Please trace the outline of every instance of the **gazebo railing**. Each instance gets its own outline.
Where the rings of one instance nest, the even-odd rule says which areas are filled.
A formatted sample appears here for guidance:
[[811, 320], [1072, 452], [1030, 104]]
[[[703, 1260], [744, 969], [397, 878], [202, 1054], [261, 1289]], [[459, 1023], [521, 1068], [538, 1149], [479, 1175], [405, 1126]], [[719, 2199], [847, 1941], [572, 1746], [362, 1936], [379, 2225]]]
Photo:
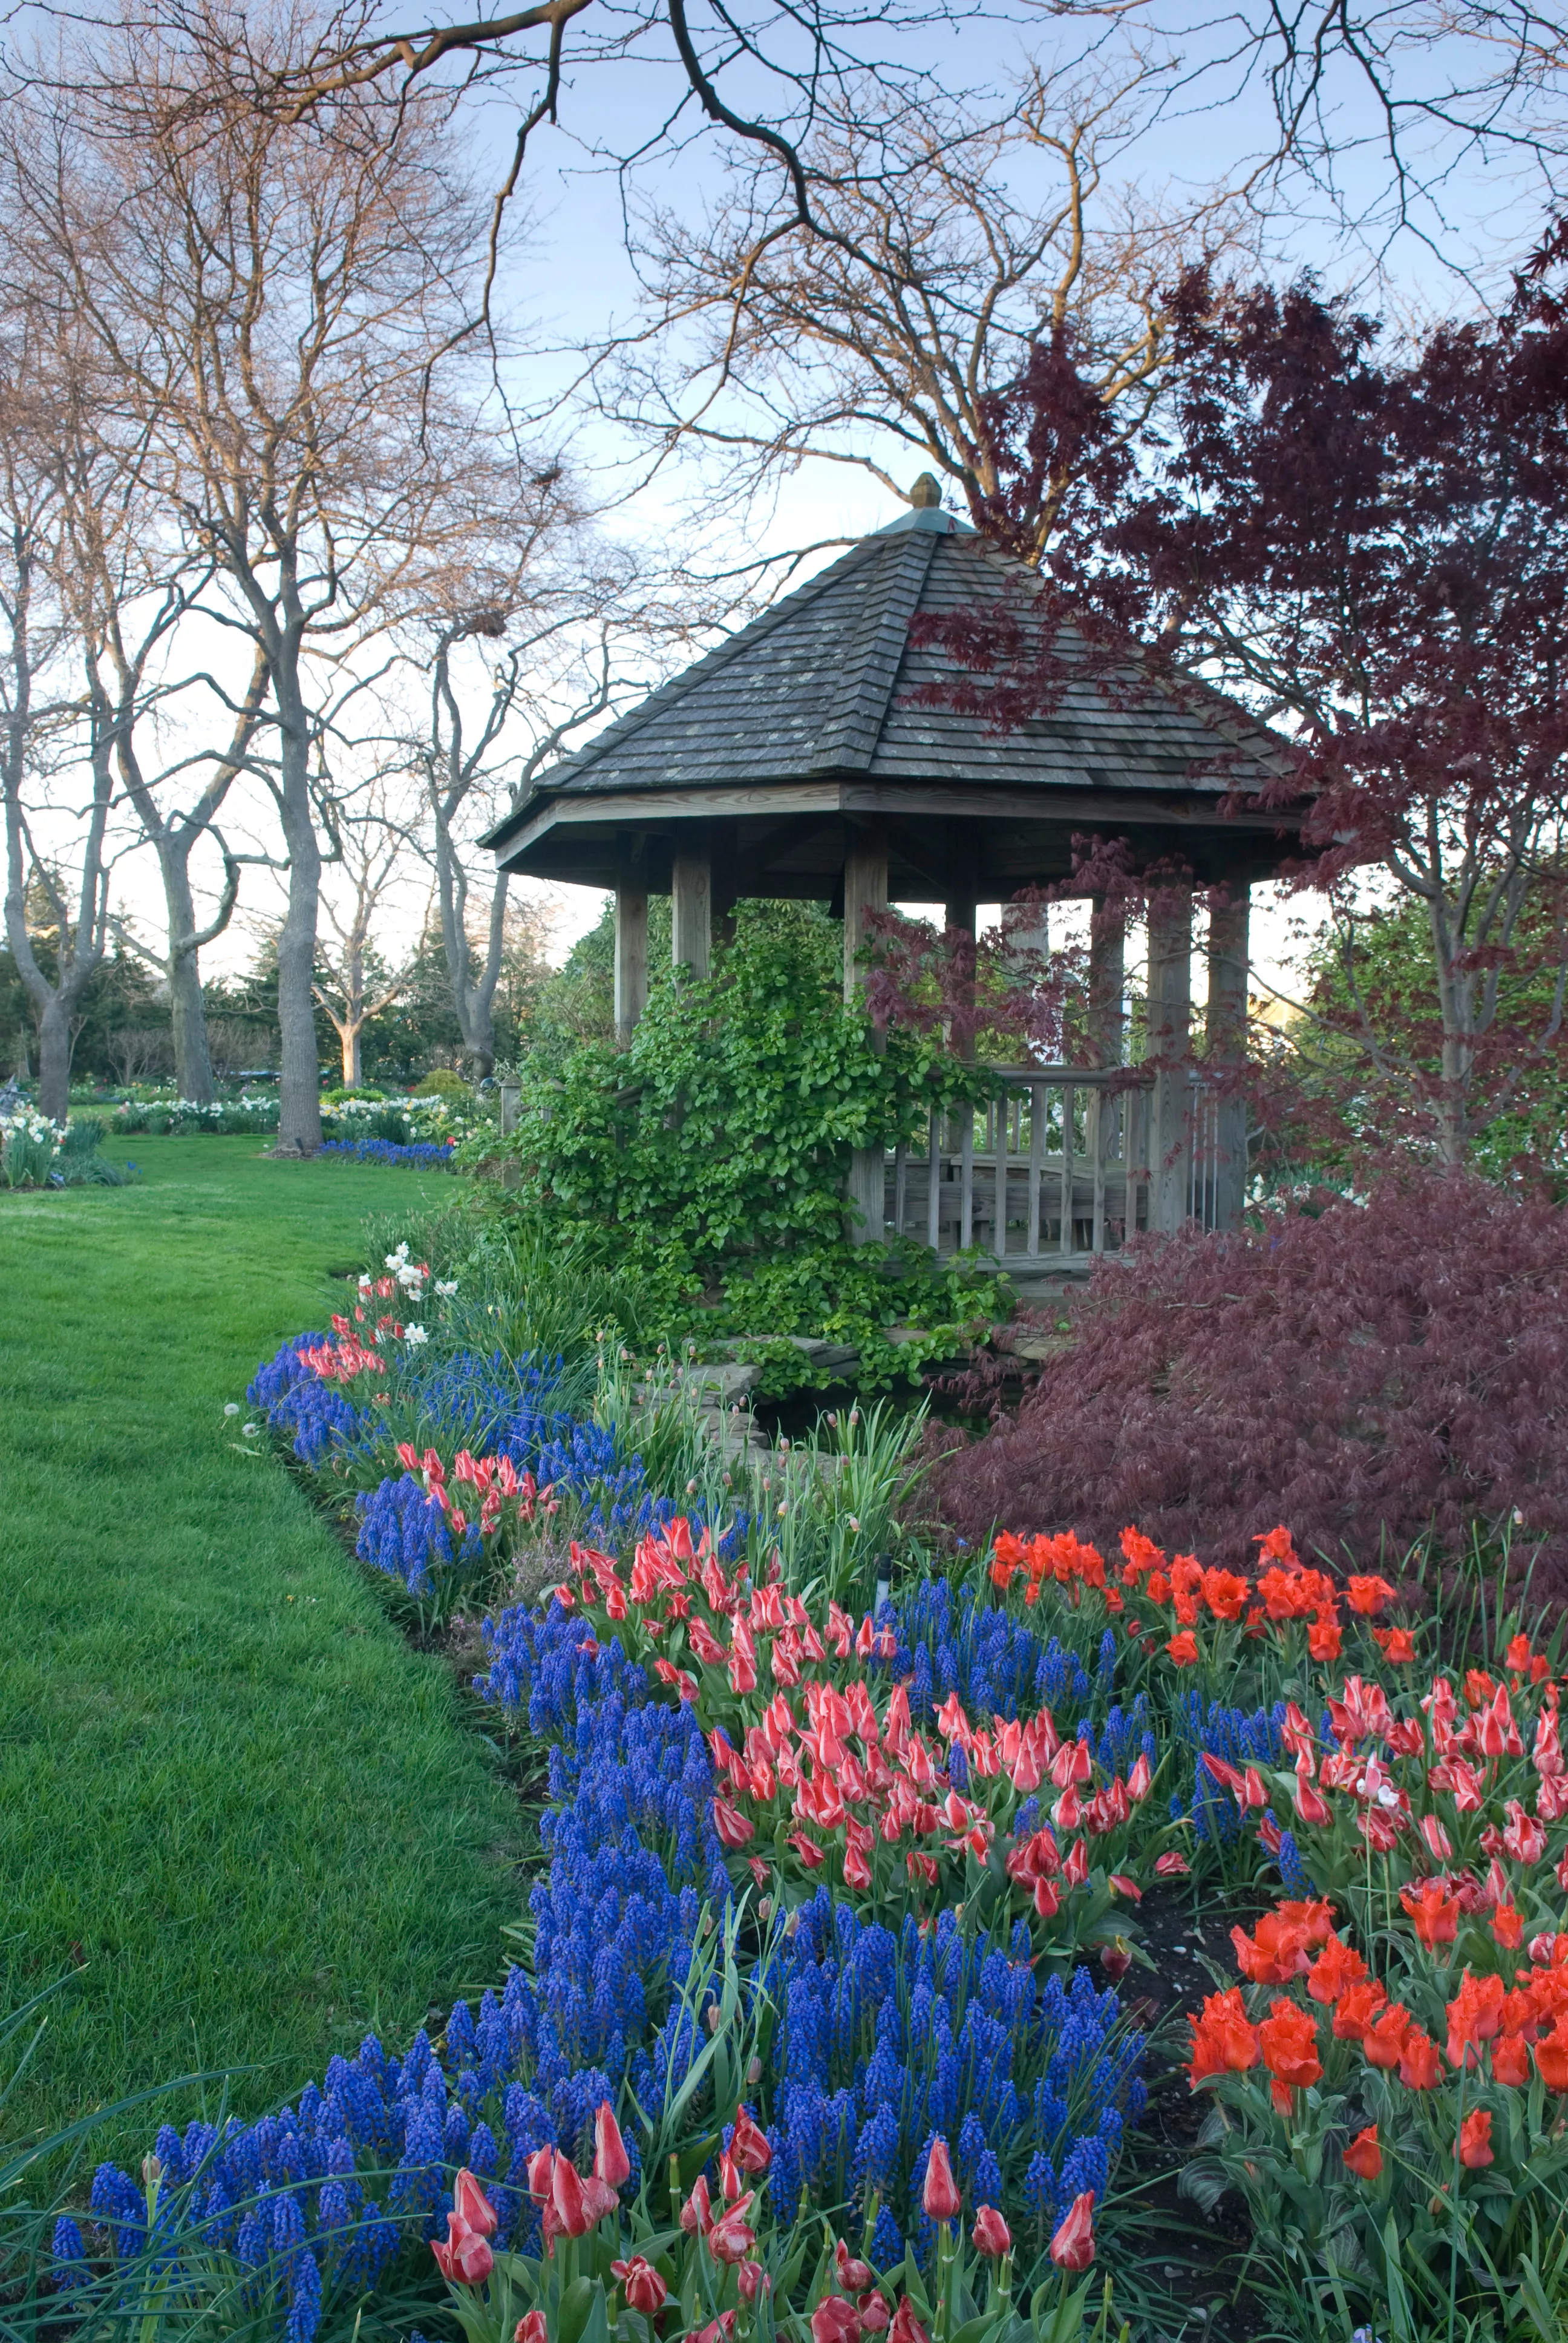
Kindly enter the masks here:
[[[940, 1255], [971, 1248], [1016, 1266], [1074, 1266], [1119, 1250], [1132, 1233], [1153, 1226], [1156, 1175], [1152, 1133], [1155, 1078], [1151, 1069], [997, 1068], [996, 1091], [982, 1107], [932, 1112], [925, 1146], [889, 1151], [885, 1161], [884, 1233], [921, 1242]], [[1219, 1224], [1220, 1120], [1217, 1097], [1201, 1071], [1193, 1070], [1186, 1083], [1186, 1131], [1180, 1148], [1186, 1216], [1206, 1228]]]

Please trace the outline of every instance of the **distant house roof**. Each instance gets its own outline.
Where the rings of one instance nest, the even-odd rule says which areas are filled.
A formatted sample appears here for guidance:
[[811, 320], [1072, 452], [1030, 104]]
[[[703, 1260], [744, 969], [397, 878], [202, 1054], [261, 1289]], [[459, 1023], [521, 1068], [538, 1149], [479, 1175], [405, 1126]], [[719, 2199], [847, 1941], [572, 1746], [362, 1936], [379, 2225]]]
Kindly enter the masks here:
[[[610, 884], [615, 833], [629, 825], [667, 844], [690, 821], [796, 818], [794, 840], [779, 839], [781, 891], [820, 892], [839, 849], [824, 832], [824, 818], [889, 819], [896, 832], [921, 820], [980, 820], [998, 883], [1065, 870], [1070, 833], [1178, 829], [1190, 846], [1194, 827], [1225, 833], [1224, 860], [1278, 858], [1278, 816], [1222, 816], [1218, 800], [1256, 789], [1281, 745], [1231, 701], [1205, 694], [1202, 713], [1130, 658], [1113, 689], [1086, 675], [1051, 712], [1003, 734], [980, 716], [915, 703], [921, 689], [960, 681], [968, 673], [946, 648], [910, 640], [913, 617], [995, 606], [1032, 575], [952, 516], [927, 506], [861, 541], [537, 779], [528, 799], [485, 839], [507, 867]], [[816, 817], [815, 847], [799, 836], [800, 821]]]

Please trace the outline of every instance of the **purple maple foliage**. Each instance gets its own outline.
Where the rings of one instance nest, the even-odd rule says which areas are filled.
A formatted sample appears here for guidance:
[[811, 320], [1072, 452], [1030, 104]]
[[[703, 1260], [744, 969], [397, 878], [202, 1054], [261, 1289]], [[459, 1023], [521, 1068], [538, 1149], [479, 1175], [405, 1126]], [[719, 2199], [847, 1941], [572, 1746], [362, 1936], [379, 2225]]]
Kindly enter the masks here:
[[1568, 1217], [1547, 1203], [1521, 1202], [1468, 1175], [1422, 1172], [1382, 1181], [1362, 1202], [1332, 1197], [1273, 1212], [1246, 1234], [1141, 1242], [1100, 1271], [1073, 1313], [1071, 1344], [1050, 1363], [1017, 1413], [939, 1462], [930, 1487], [942, 1519], [975, 1544], [999, 1526], [1023, 1533], [1072, 1528], [1111, 1552], [1121, 1527], [1133, 1523], [1170, 1550], [1195, 1551], [1205, 1562], [1244, 1567], [1259, 1535], [1283, 1521], [1298, 1541], [1344, 1564], [1396, 1565], [1425, 1534], [1456, 1559], [1477, 1525], [1507, 1524], [1519, 1559], [1539, 1549], [1532, 1594], [1568, 1598]]

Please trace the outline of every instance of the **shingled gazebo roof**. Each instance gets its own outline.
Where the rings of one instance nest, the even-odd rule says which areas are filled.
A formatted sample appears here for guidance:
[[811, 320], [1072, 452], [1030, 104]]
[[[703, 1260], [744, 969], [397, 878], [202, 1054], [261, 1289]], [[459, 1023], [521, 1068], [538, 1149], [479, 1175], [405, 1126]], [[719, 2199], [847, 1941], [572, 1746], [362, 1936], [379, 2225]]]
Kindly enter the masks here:
[[726, 858], [739, 893], [832, 898], [849, 837], [872, 823], [887, 836], [891, 897], [937, 900], [949, 891], [958, 834], [981, 894], [992, 900], [1068, 874], [1075, 833], [1127, 837], [1141, 856], [1178, 852], [1201, 880], [1267, 874], [1290, 846], [1278, 812], [1221, 809], [1258, 790], [1281, 744], [1218, 693], [1205, 696], [1201, 713], [1131, 659], [1112, 689], [1085, 675], [1054, 711], [1004, 735], [977, 716], [916, 703], [917, 692], [966, 674], [944, 648], [910, 642], [910, 621], [918, 615], [993, 608], [1031, 575], [953, 517], [927, 506], [866, 538], [537, 779], [528, 798], [485, 839], [505, 868], [543, 879], [610, 887], [629, 837], [654, 886], [668, 885], [668, 857], [695, 824]]

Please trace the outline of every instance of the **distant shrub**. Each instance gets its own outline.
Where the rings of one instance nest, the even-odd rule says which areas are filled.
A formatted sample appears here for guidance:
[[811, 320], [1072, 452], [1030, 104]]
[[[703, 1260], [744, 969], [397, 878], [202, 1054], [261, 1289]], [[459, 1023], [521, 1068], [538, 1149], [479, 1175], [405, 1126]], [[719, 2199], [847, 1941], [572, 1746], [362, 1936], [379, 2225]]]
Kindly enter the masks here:
[[1543, 1548], [1533, 1585], [1539, 1595], [1568, 1596], [1568, 1220], [1556, 1206], [1518, 1201], [1474, 1178], [1421, 1174], [1384, 1182], [1362, 1203], [1343, 1197], [1276, 1211], [1252, 1233], [1142, 1242], [1117, 1266], [1103, 1265], [1072, 1317], [1072, 1336], [1011, 1419], [946, 1457], [930, 1483], [942, 1517], [969, 1541], [980, 1541], [993, 1523], [1027, 1533], [1070, 1526], [1111, 1550], [1122, 1526], [1134, 1522], [1168, 1549], [1194, 1549], [1208, 1562], [1241, 1566], [1256, 1537], [1283, 1520], [1302, 1546], [1368, 1564], [1382, 1551], [1396, 1558], [1430, 1531], [1442, 1552], [1457, 1555], [1476, 1523], [1521, 1516], [1515, 1543]]
[[438, 1097], [467, 1101], [471, 1099], [471, 1086], [457, 1073], [450, 1069], [436, 1068], [427, 1072], [415, 1087], [412, 1095], [416, 1097]]

